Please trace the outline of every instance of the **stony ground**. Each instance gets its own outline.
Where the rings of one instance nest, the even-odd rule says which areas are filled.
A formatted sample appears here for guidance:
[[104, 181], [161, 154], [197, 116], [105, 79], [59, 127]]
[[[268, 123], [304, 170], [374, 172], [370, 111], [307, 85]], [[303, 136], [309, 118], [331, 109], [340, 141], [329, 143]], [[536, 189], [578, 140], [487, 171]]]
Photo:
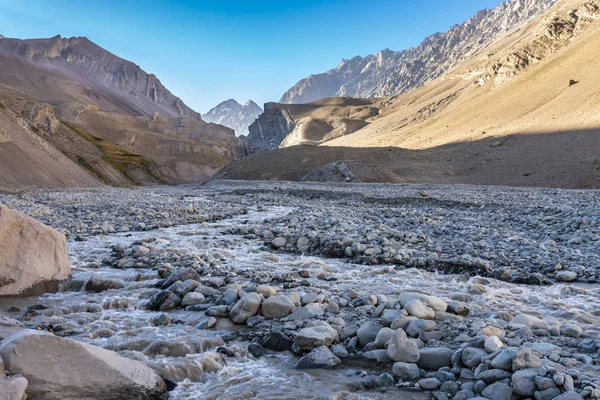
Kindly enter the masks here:
[[[139, 340], [104, 345], [111, 350], [137, 352], [145, 356], [181, 357], [214, 348], [213, 362], [221, 366], [240, 358], [257, 360], [282, 351], [297, 355], [291, 366], [297, 369], [341, 369], [359, 365], [364, 371], [346, 398], [369, 398], [371, 392], [382, 393], [431, 393], [437, 399], [487, 398], [493, 400], [517, 398], [554, 399], [600, 398], [600, 286], [600, 192], [465, 186], [312, 184], [222, 181], [200, 186], [127, 189], [107, 188], [76, 191], [29, 192], [17, 195], [0, 195], [0, 202], [22, 211], [66, 233], [73, 248], [100, 235], [120, 235], [121, 240], [96, 257], [91, 255], [76, 266], [76, 270], [115, 271], [115, 279], [106, 275], [76, 277], [63, 290], [118, 294], [120, 300], [100, 301], [72, 312], [101, 313], [107, 309], [141, 308], [153, 313], [146, 324], [155, 327], [187, 326], [201, 332], [228, 331], [209, 343]], [[211, 252], [193, 253], [187, 249], [161, 245], [165, 227], [208, 223], [227, 220], [216, 237], [202, 239]], [[70, 336], [116, 337], [121, 334], [115, 326], [90, 331], [66, 319], [52, 328], [56, 334]], [[13, 310], [11, 316], [43, 328], [44, 312]], [[265, 266], [244, 265], [232, 256], [242, 244], [250, 249], [246, 263], [258, 257]], [[146, 361], [171, 380], [177, 380], [164, 365], [151, 358]], [[140, 271], [134, 282], [117, 278], [120, 271]], [[127, 233], [146, 232], [144, 238], [127, 240]], [[246, 387], [241, 395], [263, 396]], [[229, 398], [225, 390], [207, 398]], [[178, 231], [177, 235], [193, 235], [198, 233]]]

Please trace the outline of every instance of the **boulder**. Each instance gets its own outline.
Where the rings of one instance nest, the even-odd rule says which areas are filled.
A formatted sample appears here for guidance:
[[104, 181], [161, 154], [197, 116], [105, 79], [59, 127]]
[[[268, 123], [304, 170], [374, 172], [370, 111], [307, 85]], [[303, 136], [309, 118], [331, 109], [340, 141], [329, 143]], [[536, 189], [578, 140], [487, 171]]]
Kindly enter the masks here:
[[231, 319], [235, 323], [242, 324], [246, 322], [249, 318], [257, 314], [261, 305], [261, 296], [254, 292], [247, 294], [238, 301], [231, 310], [229, 314]]
[[366, 345], [371, 342], [375, 341], [378, 333], [382, 328], [380, 321], [371, 320], [362, 324], [358, 329], [357, 334], [360, 346], [364, 347]]
[[8, 378], [0, 378], [0, 399], [13, 400], [26, 400], [26, 391], [28, 383], [27, 379], [20, 375], [14, 375]]
[[305, 328], [298, 332], [295, 338], [295, 344], [305, 350], [310, 350], [316, 347], [324, 346], [328, 346], [339, 339], [338, 332], [330, 326], [326, 325], [320, 325], [316, 326]]
[[325, 346], [321, 346], [314, 349], [308, 354], [301, 358], [293, 367], [295, 369], [309, 369], [326, 368], [328, 369], [333, 367], [342, 361], [336, 356]]
[[93, 291], [98, 293], [104, 291], [112, 289], [120, 289], [126, 287], [122, 281], [111, 279], [103, 279], [96, 276], [92, 276], [86, 283], [84, 289], [87, 291]]
[[420, 370], [417, 364], [412, 363], [396, 362], [393, 366], [392, 371], [393, 375], [397, 377], [402, 381], [413, 381], [419, 379], [421, 375]]
[[282, 318], [288, 316], [295, 305], [292, 302], [287, 296], [281, 295], [275, 295], [267, 298], [263, 303], [261, 309], [263, 315], [267, 318]]
[[434, 319], [435, 315], [435, 311], [431, 308], [425, 305], [424, 303], [417, 299], [414, 299], [404, 305], [404, 308], [410, 315], [420, 319], [430, 320]]
[[435, 311], [445, 312], [447, 309], [447, 303], [438, 297], [415, 292], [407, 292], [403, 293], [399, 296], [400, 303], [404, 309], [406, 304], [413, 300], [420, 300], [422, 303], [431, 308]]
[[443, 367], [452, 367], [452, 358], [454, 351], [448, 348], [442, 347], [437, 348], [433, 347], [424, 347], [419, 350], [419, 359], [417, 365], [421, 368], [425, 370], [433, 370], [435, 371]]
[[10, 209], [0, 203], [0, 296], [30, 296], [58, 290], [58, 283], [70, 277], [71, 273], [68, 259], [65, 236], [51, 228], [19, 212]]
[[532, 397], [536, 389], [535, 383], [535, 379], [538, 375], [538, 368], [532, 368], [530, 369], [523, 369], [516, 372], [512, 375], [512, 383], [514, 392], [521, 396], [526, 397]]
[[23, 330], [12, 335], [4, 340], [0, 346], [0, 354], [7, 370], [23, 375], [28, 381], [27, 394], [32, 397], [49, 392], [55, 399], [70, 399], [91, 398], [101, 400], [114, 400], [128, 398], [161, 399], [166, 390], [165, 382], [150, 368], [143, 363], [122, 357], [111, 351], [65, 338], [59, 337], [47, 332], [28, 330]]
[[419, 348], [416, 341], [408, 339], [404, 331], [398, 328], [394, 334], [387, 349], [388, 357], [395, 362], [416, 363], [419, 359], [420, 355], [419, 352]]

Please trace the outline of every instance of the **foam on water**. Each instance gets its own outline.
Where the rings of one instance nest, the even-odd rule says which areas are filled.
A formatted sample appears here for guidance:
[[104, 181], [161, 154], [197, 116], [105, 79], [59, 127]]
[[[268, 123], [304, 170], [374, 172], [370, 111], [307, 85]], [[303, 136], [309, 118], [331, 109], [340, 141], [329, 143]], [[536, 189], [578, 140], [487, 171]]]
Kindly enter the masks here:
[[[150, 231], [91, 236], [82, 242], [68, 241], [74, 281], [65, 287], [68, 291], [15, 300], [0, 299], [0, 308], [6, 310], [11, 306], [24, 307], [41, 303], [49, 308], [25, 322], [30, 326], [60, 326], [71, 338], [118, 351], [125, 356], [146, 362], [167, 378], [180, 383], [170, 397], [177, 399], [231, 399], [247, 397], [277, 399], [341, 398], [353, 390], [355, 398], [382, 399], [390, 393], [357, 391], [361, 371], [353, 368], [312, 371], [290, 370], [297, 358], [286, 352], [255, 359], [246, 353], [246, 343], [230, 342], [227, 347], [239, 356], [227, 359], [213, 350], [227, 329], [200, 330], [193, 327], [202, 317], [203, 313], [178, 310], [167, 312], [170, 318], [181, 322], [162, 326], [153, 326], [149, 321], [163, 312], [145, 310], [144, 304], [154, 289], [155, 280], [138, 280], [138, 275], [154, 273], [144, 269], [115, 269], [101, 266], [101, 260], [111, 254], [111, 246], [155, 238], [150, 246], [164, 250], [173, 249], [192, 254], [214, 254], [222, 264], [241, 270], [257, 270], [279, 274], [304, 269], [311, 271], [311, 277], [324, 271], [336, 281], [326, 281], [310, 278], [312, 287], [348, 289], [358, 289], [361, 293], [382, 294], [392, 297], [406, 291], [419, 291], [447, 298], [455, 294], [471, 294], [473, 301], [468, 305], [475, 314], [509, 311], [513, 313], [524, 312], [580, 323], [584, 328], [594, 330], [600, 323], [600, 290], [589, 286], [558, 284], [546, 287], [516, 285], [491, 279], [481, 281], [411, 269], [398, 271], [392, 266], [369, 266], [352, 264], [342, 260], [283, 253], [274, 254], [263, 248], [260, 241], [223, 233], [228, 227], [280, 217], [293, 210], [288, 207], [254, 207], [246, 214], [217, 222], [178, 226]], [[125, 288], [98, 293], [82, 292], [83, 283], [93, 275], [125, 281]]]

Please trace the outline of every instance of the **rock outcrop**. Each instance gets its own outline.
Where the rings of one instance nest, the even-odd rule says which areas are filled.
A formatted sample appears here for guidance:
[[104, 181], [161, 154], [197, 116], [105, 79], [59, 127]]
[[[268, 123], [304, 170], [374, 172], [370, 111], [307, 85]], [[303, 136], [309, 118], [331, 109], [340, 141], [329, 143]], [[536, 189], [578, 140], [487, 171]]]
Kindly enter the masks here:
[[249, 134], [246, 140], [252, 153], [277, 148], [285, 138], [295, 128], [296, 123], [290, 112], [287, 108], [280, 108], [277, 103], [265, 103], [264, 112], [249, 127]]
[[129, 399], [163, 399], [166, 388], [164, 381], [149, 367], [140, 362], [124, 358], [111, 351], [57, 336], [47, 332], [24, 330], [12, 335], [4, 340], [0, 346], [0, 353], [6, 369], [12, 373], [24, 375], [28, 382], [27, 393], [29, 397], [41, 396], [46, 399], [89, 399], [106, 400]]
[[56, 290], [60, 281], [69, 278], [71, 273], [67, 253], [65, 236], [49, 227], [21, 213], [0, 204], [0, 296], [28, 296]]
[[249, 132], [248, 128], [258, 117], [263, 111], [256, 103], [250, 100], [244, 105], [242, 105], [232, 98], [221, 103], [202, 116], [205, 121], [222, 125], [234, 129], [236, 136], [247, 136]]
[[249, 128], [249, 134], [246, 139], [251, 153], [282, 147], [288, 147], [298, 145], [317, 145], [354, 132], [368, 125], [370, 119], [378, 115], [380, 111], [387, 103], [372, 99], [340, 98], [324, 99], [308, 104], [291, 104], [269, 103], [265, 104], [265, 110]]
[[313, 75], [301, 80], [281, 97], [280, 103], [306, 103], [327, 97], [340, 97], [345, 96], [370, 98], [389, 96], [405, 92], [418, 87], [440, 76], [462, 62], [521, 27], [550, 8], [558, 0], [511, 0], [501, 4], [492, 10], [482, 10], [462, 24], [454, 26], [444, 33], [436, 33], [427, 38], [417, 47], [399, 51], [383, 50], [376, 54], [363, 57], [358, 56], [348, 60], [342, 60], [337, 67], [325, 73]]

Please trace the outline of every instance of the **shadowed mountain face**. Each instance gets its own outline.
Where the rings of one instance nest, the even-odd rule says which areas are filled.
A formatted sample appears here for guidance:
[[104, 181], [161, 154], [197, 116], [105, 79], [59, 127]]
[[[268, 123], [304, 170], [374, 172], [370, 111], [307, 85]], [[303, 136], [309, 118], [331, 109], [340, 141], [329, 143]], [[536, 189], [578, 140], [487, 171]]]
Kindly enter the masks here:
[[[511, 35], [465, 61], [443, 76], [411, 92], [389, 98], [369, 101], [376, 112], [363, 115], [364, 126], [350, 133], [331, 138], [323, 134], [322, 126], [305, 124], [301, 133], [298, 129], [300, 120], [318, 119], [329, 103], [336, 104], [336, 115], [352, 115], [352, 105], [344, 98], [323, 99], [312, 103], [288, 105], [273, 103], [257, 121], [257, 136], [273, 150], [253, 155], [228, 167], [219, 175], [237, 179], [329, 179], [339, 179], [340, 172], [348, 170], [359, 180], [391, 182], [424, 182], [598, 188], [600, 159], [592, 149], [600, 149], [600, 74], [597, 61], [600, 57], [600, 0], [562, 0], [544, 14]], [[313, 146], [286, 146], [298, 138]], [[341, 162], [346, 166], [331, 168], [334, 162]], [[309, 138], [321, 138], [320, 142], [310, 142]], [[249, 140], [253, 137], [253, 124]]]
[[248, 126], [253, 123], [263, 111], [256, 103], [250, 100], [244, 105], [242, 105], [233, 99], [229, 99], [212, 108], [209, 112], [202, 116], [205, 121], [226, 126], [234, 130], [237, 136], [248, 136]]
[[[112, 184], [139, 184], [196, 182], [205, 180], [238, 155], [238, 141], [232, 129], [203, 121], [200, 115], [165, 88], [157, 77], [144, 71], [140, 67], [105, 50], [83, 37], [63, 38], [57, 36], [49, 39], [33, 39], [27, 40], [0, 38], [0, 96], [2, 117], [15, 122], [26, 133], [9, 130], [4, 134], [12, 144], [16, 135], [36, 135], [44, 141], [46, 147], [54, 147], [58, 152], [56, 157], [68, 159], [78, 165], [76, 176], [64, 178], [73, 185], [86, 185], [101, 182]], [[55, 186], [65, 184], [48, 178], [46, 174], [30, 172], [26, 180], [32, 184]], [[22, 148], [18, 165], [38, 156], [34, 148]], [[18, 186], [19, 176], [16, 171], [11, 183], [0, 178], [0, 186]], [[91, 178], [81, 179], [82, 174]]]
[[376, 54], [363, 57], [358, 56], [348, 60], [342, 60], [337, 67], [327, 72], [310, 76], [300, 81], [286, 92], [280, 99], [280, 103], [306, 103], [328, 97], [353, 97], [372, 98], [390, 96], [416, 88], [438, 77], [492, 44], [518, 29], [550, 8], [558, 0], [510, 0], [491, 10], [482, 10], [463, 24], [454, 26], [446, 33], [437, 33], [427, 38], [417, 47], [399, 51], [383, 50]]

